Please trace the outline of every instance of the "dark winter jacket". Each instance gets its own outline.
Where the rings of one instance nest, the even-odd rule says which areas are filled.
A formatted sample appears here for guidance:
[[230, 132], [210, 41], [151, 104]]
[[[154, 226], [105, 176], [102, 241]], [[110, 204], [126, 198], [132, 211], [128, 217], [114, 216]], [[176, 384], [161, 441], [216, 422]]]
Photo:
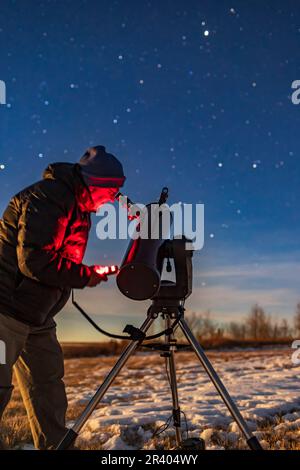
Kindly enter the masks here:
[[8, 315], [31, 325], [42, 326], [49, 316], [53, 316], [61, 310], [70, 296], [71, 288], [83, 288], [88, 282], [91, 275], [90, 268], [82, 264], [87, 243], [90, 226], [90, 213], [87, 209], [90, 202], [89, 192], [82, 179], [79, 166], [67, 163], [56, 163], [49, 166], [44, 172], [43, 179], [20, 192], [12, 198], [0, 221], [0, 313]]

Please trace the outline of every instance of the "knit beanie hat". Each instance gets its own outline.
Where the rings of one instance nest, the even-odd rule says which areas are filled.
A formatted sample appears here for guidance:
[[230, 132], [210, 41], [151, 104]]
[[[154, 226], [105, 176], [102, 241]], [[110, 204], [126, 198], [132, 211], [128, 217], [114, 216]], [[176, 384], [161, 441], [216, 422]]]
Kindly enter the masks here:
[[78, 162], [81, 168], [81, 172], [86, 184], [89, 186], [108, 187], [120, 187], [124, 184], [126, 177], [124, 176], [123, 167], [119, 160], [114, 155], [107, 153], [104, 146], [96, 146], [88, 149]]

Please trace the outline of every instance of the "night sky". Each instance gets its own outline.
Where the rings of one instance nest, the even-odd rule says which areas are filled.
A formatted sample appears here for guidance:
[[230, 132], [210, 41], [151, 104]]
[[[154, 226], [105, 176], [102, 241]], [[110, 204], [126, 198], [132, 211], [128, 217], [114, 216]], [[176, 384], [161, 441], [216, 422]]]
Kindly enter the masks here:
[[[298, 1], [279, 1], [174, 0], [154, 1], [34, 1], [2, 0], [0, 7], [0, 79], [7, 83], [7, 104], [0, 106], [0, 207], [1, 214], [10, 197], [24, 187], [39, 179], [45, 166], [54, 161], [77, 161], [89, 145], [104, 145], [122, 161], [127, 179], [123, 191], [133, 200], [146, 203], [158, 199], [162, 186], [168, 185], [170, 193], [169, 202], [205, 203], [205, 246], [194, 257], [194, 292], [185, 305], [190, 310], [204, 312], [210, 309], [212, 317], [220, 322], [243, 319], [254, 303], [259, 302], [272, 316], [291, 318], [299, 301], [300, 257], [299, 243], [300, 151], [299, 145], [300, 107], [291, 102], [292, 82], [300, 78], [299, 48], [300, 38], [300, 13]], [[80, 292], [77, 297], [104, 327], [120, 332], [128, 321], [138, 325], [143, 321], [149, 302], [135, 302], [122, 297], [112, 278], [106, 285]], [[89, 264], [120, 263], [127, 245], [126, 241], [98, 241], [95, 230], [97, 220], [95, 216], [86, 257]], [[102, 340], [69, 305], [58, 317], [60, 338], [67, 340]]]

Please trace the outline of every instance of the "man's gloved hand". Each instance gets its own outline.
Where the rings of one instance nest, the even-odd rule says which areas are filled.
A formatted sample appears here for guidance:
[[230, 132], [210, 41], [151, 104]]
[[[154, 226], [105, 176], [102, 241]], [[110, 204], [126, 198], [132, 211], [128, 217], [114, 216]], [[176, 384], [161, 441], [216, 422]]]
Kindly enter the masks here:
[[94, 287], [104, 281], [105, 283], [107, 280], [107, 275], [105, 274], [98, 274], [100, 273], [96, 271], [96, 268], [98, 268], [98, 266], [91, 266], [90, 268], [92, 271], [92, 273], [89, 281], [86, 287]]

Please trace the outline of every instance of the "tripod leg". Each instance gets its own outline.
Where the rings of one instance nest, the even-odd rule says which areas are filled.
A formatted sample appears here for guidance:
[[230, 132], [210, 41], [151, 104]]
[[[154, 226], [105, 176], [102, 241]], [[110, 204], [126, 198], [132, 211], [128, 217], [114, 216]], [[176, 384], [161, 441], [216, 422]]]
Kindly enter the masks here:
[[184, 319], [183, 318], [179, 320], [179, 324], [188, 341], [191, 345], [206, 372], [219, 393], [222, 399], [244, 435], [246, 439], [247, 443], [251, 450], [263, 450], [257, 438], [252, 434], [240, 412], [236, 405], [233, 401], [219, 377], [202, 348], [194, 336]]
[[[79, 432], [90, 416], [122, 368], [141, 342], [140, 340], [132, 340], [125, 348], [120, 357], [92, 398], [85, 409], [76, 421], [72, 428], [71, 427], [57, 447], [56, 450], [64, 450], [69, 448], [73, 444], [77, 437]], [[140, 329], [145, 334], [154, 321], [154, 319], [149, 315], [143, 324]]]
[[[176, 347], [176, 341], [174, 338], [173, 332], [170, 336], [166, 336], [166, 342], [170, 344], [170, 349], [166, 357], [169, 366], [170, 380], [170, 386], [172, 395], [173, 409], [173, 421], [175, 429], [176, 438], [176, 442], [177, 446], [180, 446], [182, 442], [181, 429], [181, 420], [179, 400], [178, 395], [177, 382], [175, 362], [175, 358], [174, 355]], [[171, 323], [169, 315], [166, 320], [166, 328], [170, 328]]]

